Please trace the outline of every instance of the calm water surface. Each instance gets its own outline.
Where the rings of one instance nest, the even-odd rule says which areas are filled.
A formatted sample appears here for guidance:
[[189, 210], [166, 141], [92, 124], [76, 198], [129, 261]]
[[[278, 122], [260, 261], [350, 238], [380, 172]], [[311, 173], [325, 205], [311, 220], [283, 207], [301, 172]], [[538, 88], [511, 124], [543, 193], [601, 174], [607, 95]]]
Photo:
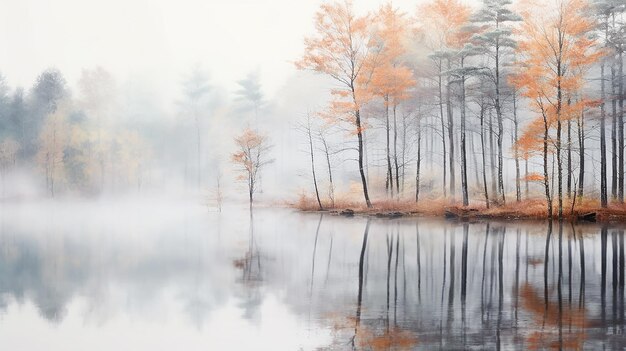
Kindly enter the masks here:
[[464, 223], [430, 219], [383, 220], [300, 213], [285, 209], [258, 208], [253, 212], [231, 205], [218, 214], [199, 206], [154, 203], [64, 203], [0, 205], [0, 348], [18, 350], [252, 350], [370, 349], [375, 350], [432, 349], [622, 349], [626, 346], [624, 288], [624, 227], [538, 223]]

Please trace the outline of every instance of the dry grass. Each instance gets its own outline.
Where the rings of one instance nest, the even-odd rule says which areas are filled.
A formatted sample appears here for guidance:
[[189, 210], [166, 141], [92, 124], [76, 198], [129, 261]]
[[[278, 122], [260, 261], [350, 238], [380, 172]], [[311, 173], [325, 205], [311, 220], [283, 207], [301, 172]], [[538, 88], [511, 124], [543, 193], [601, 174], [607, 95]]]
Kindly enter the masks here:
[[[545, 199], [530, 199], [519, 202], [513, 201], [501, 206], [492, 205], [488, 210], [483, 204], [478, 205], [474, 204], [464, 207], [458, 203], [452, 204], [449, 200], [441, 198], [426, 199], [417, 203], [407, 199], [384, 199], [374, 200], [371, 208], [367, 208], [363, 200], [350, 196], [345, 195], [336, 197], [334, 206], [327, 200], [322, 201], [323, 209], [329, 211], [340, 211], [346, 209], [353, 209], [355, 213], [368, 215], [383, 214], [399, 212], [405, 215], [420, 215], [438, 217], [442, 217], [447, 214], [465, 218], [520, 219], [547, 219], [547, 209]], [[607, 209], [602, 209], [598, 200], [582, 198], [577, 200], [572, 209], [572, 199], [564, 199], [563, 210], [565, 219], [576, 220], [579, 216], [590, 213], [595, 213], [598, 221], [626, 222], [626, 205], [615, 203], [609, 205]], [[297, 201], [287, 203], [287, 206], [296, 208], [302, 211], [320, 211], [316, 198], [301, 193]], [[557, 219], [558, 209], [554, 200], [553, 209], [553, 216]]]
[[[488, 209], [484, 207], [474, 207], [474, 212], [469, 214], [469, 217], [476, 217], [500, 219], [548, 219], [547, 205], [544, 199], [529, 199], [518, 202], [513, 201], [501, 206], [492, 206]], [[595, 213], [598, 221], [626, 221], [626, 205], [622, 204], [611, 204], [605, 209], [601, 208], [599, 201], [594, 199], [576, 199], [576, 203], [572, 207], [573, 199], [564, 199], [563, 208], [563, 215], [565, 219], [572, 220], [577, 220], [580, 216], [591, 213]], [[448, 211], [461, 214], [467, 213], [468, 209], [457, 205], [447, 207]], [[554, 201], [552, 211], [554, 220], [558, 218], [558, 207], [556, 201]]]
[[[372, 207], [368, 208], [362, 199], [357, 199], [351, 196], [342, 195], [337, 197], [333, 204], [328, 200], [322, 200], [322, 204], [323, 210], [332, 211], [340, 211], [346, 209], [353, 209], [356, 213], [369, 214], [399, 212], [413, 214], [442, 215], [446, 207], [450, 205], [449, 202], [442, 199], [435, 199], [417, 203], [407, 200], [385, 199], [372, 201]], [[298, 209], [302, 211], [320, 211], [318, 202], [314, 197], [301, 193], [296, 201], [286, 203], [287, 206]]]
[[537, 199], [531, 199], [518, 202], [512, 202], [502, 206], [492, 206], [488, 209], [481, 210], [481, 214], [486, 217], [503, 218], [513, 218], [536, 219], [543, 219], [547, 218], [547, 209], [545, 201]]
[[[359, 212], [363, 211], [367, 209], [363, 201], [359, 201], [345, 197], [338, 197], [331, 204], [331, 201], [326, 199], [322, 200], [321, 199], [323, 210], [330, 210], [345, 209], [349, 208]], [[301, 193], [296, 201], [292, 202], [287, 202], [286, 205], [303, 211], [320, 211], [319, 205], [316, 199], [305, 194]]]

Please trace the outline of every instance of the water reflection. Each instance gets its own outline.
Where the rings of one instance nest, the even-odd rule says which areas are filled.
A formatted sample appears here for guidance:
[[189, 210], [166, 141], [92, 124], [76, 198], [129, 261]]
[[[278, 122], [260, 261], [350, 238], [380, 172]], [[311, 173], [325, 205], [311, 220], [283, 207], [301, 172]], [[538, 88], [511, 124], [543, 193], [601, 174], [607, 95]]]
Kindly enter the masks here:
[[[77, 215], [75, 207], [57, 206], [53, 209], [5, 208], [0, 215], [0, 343], [15, 346], [31, 346], [8, 332], [36, 326], [48, 340], [48, 349], [67, 349], [73, 346], [63, 340], [92, 331], [92, 341], [122, 327], [121, 338], [139, 347], [150, 344], [124, 325], [130, 320], [157, 340], [192, 340], [198, 350], [227, 341], [232, 349], [252, 347], [264, 349], [457, 349], [462, 348], [517, 349], [548, 348], [563, 349], [621, 349], [626, 346], [624, 336], [624, 229], [618, 226], [553, 223], [474, 223], [419, 219], [384, 220], [295, 213], [287, 210], [225, 208], [222, 213], [208, 213], [194, 208], [165, 209], [126, 208], [104, 214], [95, 207], [85, 206]], [[36, 213], [40, 221], [28, 220]], [[39, 316], [30, 315], [31, 307]]]
[[[362, 269], [360, 269], [357, 299], [356, 328], [349, 340], [350, 345], [372, 349], [401, 349], [409, 347], [429, 349], [434, 348], [453, 349], [470, 347], [536, 349], [548, 348], [563, 349], [598, 348], [622, 349], [626, 344], [623, 337], [624, 303], [623, 277], [624, 271], [622, 229], [612, 229], [611, 276], [607, 275], [607, 226], [575, 226], [562, 223], [503, 224], [499, 223], [451, 223], [423, 220], [411, 224], [415, 227], [413, 236], [408, 232], [410, 220], [375, 222], [369, 245], [373, 247], [384, 239], [383, 256], [366, 249], [369, 226], [368, 220], [359, 262], [359, 267], [372, 255], [377, 255], [378, 268], [370, 263], [370, 283], [364, 292], [362, 284]], [[414, 266], [405, 266], [406, 240], [415, 239]], [[605, 284], [611, 277], [613, 286], [612, 305], [607, 306]], [[383, 270], [377, 287], [372, 282], [375, 270]], [[595, 260], [597, 251], [601, 253], [601, 271], [596, 271]], [[425, 254], [428, 263], [423, 273], [422, 258]], [[398, 275], [398, 262], [402, 262], [403, 276]], [[595, 262], [590, 272], [585, 260]], [[460, 241], [461, 246], [460, 259], [456, 249]], [[612, 317], [607, 319], [606, 310], [611, 310]], [[591, 246], [594, 250], [585, 252], [585, 246]], [[460, 283], [455, 280], [460, 268]], [[422, 274], [426, 272], [426, 280], [422, 282]], [[390, 300], [394, 312], [390, 316]], [[403, 336], [391, 336], [401, 331]], [[384, 285], [384, 296], [379, 290]], [[590, 282], [589, 274], [596, 279]]]

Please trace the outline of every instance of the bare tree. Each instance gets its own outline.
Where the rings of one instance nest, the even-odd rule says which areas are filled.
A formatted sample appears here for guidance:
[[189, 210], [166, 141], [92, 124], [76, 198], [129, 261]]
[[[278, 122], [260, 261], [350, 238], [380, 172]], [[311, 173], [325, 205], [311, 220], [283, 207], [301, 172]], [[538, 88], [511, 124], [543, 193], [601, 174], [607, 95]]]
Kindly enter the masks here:
[[315, 167], [315, 157], [314, 148], [313, 129], [311, 117], [310, 113], [307, 113], [304, 121], [299, 122], [297, 126], [297, 130], [304, 134], [307, 139], [308, 147], [307, 153], [308, 152], [310, 157], [310, 161], [313, 183], [317, 202], [319, 207], [319, 210], [323, 210], [323, 206], [320, 198], [318, 185]]
[[318, 137], [322, 144], [322, 150], [325, 156], [328, 174], [329, 180], [329, 186], [328, 193], [331, 205], [334, 209], [335, 204], [334, 185], [332, 172], [331, 157], [332, 153], [328, 139], [328, 128], [320, 127], [317, 132]]
[[240, 175], [238, 179], [246, 182], [248, 189], [250, 207], [252, 207], [254, 194], [257, 189], [257, 182], [259, 178], [260, 172], [265, 166], [274, 160], [267, 158], [268, 154], [272, 147], [267, 136], [261, 134], [247, 127], [241, 135], [237, 136], [234, 140], [239, 150], [231, 155], [232, 162], [239, 168]]
[[370, 50], [370, 31], [368, 25], [370, 21], [369, 17], [356, 16], [350, 2], [335, 2], [322, 5], [316, 16], [315, 27], [318, 35], [305, 39], [305, 52], [302, 59], [295, 65], [301, 69], [308, 69], [325, 74], [339, 83], [339, 87], [332, 90], [335, 100], [332, 105], [335, 117], [348, 123], [352, 128], [357, 137], [358, 166], [364, 197], [367, 207], [373, 207], [369, 196], [365, 171], [363, 134], [364, 126], [362, 122], [361, 107], [365, 99], [361, 90], [367, 86], [369, 73], [375, 65]]
[[215, 205], [217, 208], [218, 212], [221, 212], [224, 198], [222, 187], [221, 183], [222, 177], [221, 171], [217, 171], [216, 179], [216, 183], [215, 188], [210, 199], [208, 199], [214, 201]]

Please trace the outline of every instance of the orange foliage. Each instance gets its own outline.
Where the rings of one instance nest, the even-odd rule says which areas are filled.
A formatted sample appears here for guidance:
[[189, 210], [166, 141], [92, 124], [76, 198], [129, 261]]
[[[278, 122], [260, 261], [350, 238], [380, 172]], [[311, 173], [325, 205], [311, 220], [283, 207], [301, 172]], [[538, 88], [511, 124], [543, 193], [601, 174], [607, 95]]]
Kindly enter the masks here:
[[405, 41], [409, 31], [409, 23], [405, 14], [394, 8], [388, 3], [380, 8], [377, 14], [375, 23], [373, 44], [377, 58], [370, 63], [376, 66], [371, 67], [372, 75], [366, 79], [371, 81], [366, 85], [370, 93], [375, 96], [384, 97], [388, 106], [397, 106], [401, 100], [409, 98], [408, 91], [415, 83], [412, 72], [407, 66], [403, 59], [406, 54]]
[[234, 163], [242, 167], [246, 172], [251, 173], [256, 172], [255, 167], [257, 166], [258, 154], [263, 146], [267, 141], [267, 137], [258, 133], [250, 128], [246, 128], [242, 134], [234, 139], [240, 150], [232, 154], [231, 158]]
[[238, 150], [231, 155], [231, 160], [238, 168], [239, 174], [238, 179], [247, 183], [250, 201], [251, 205], [253, 200], [253, 195], [256, 191], [258, 174], [262, 168], [273, 160], [267, 158], [267, 154], [271, 147], [269, 140], [266, 136], [259, 133], [247, 127], [241, 135], [237, 136], [235, 140]]
[[538, 151], [543, 138], [544, 120], [548, 128], [553, 127], [557, 121], [562, 121], [579, 117], [583, 109], [595, 106], [594, 102], [587, 99], [580, 93], [584, 82], [584, 72], [601, 57], [602, 53], [597, 47], [595, 40], [590, 34], [596, 28], [596, 24], [591, 16], [587, 16], [588, 6], [584, 0], [567, 0], [556, 2], [546, 2], [538, 3], [532, 0], [526, 0], [523, 4], [522, 16], [524, 20], [518, 34], [521, 39], [518, 44], [519, 59], [517, 72], [508, 80], [526, 97], [530, 99], [532, 107], [540, 116], [528, 125], [519, 140], [517, 146], [522, 153], [529, 155]]
[[536, 118], [526, 125], [524, 129], [522, 134], [514, 146], [522, 156], [525, 159], [529, 159], [531, 156], [541, 154], [542, 150], [542, 144], [544, 129], [544, 122], [542, 118]]
[[541, 174], [533, 172], [534, 173], [529, 173], [528, 175], [523, 178], [523, 180], [530, 181], [543, 182], [544, 180], [544, 176]]
[[462, 31], [462, 27], [468, 22], [471, 12], [470, 7], [461, 3], [459, 0], [435, 0], [425, 5], [420, 8], [421, 16], [429, 30], [427, 31], [431, 38], [434, 48], [438, 50], [446, 48], [458, 48], [462, 47], [466, 40], [467, 33]]
[[298, 69], [306, 69], [325, 74], [339, 82], [340, 86], [330, 91], [335, 98], [331, 103], [328, 110], [321, 115], [329, 121], [336, 122], [350, 122], [355, 129], [354, 134], [362, 132], [363, 126], [359, 126], [356, 120], [359, 109], [366, 101], [368, 96], [367, 86], [375, 58], [371, 51], [371, 38], [368, 25], [372, 19], [368, 16], [359, 16], [355, 15], [351, 1], [324, 3], [315, 15], [315, 26], [317, 35], [305, 39], [305, 52], [301, 60], [295, 63]]

